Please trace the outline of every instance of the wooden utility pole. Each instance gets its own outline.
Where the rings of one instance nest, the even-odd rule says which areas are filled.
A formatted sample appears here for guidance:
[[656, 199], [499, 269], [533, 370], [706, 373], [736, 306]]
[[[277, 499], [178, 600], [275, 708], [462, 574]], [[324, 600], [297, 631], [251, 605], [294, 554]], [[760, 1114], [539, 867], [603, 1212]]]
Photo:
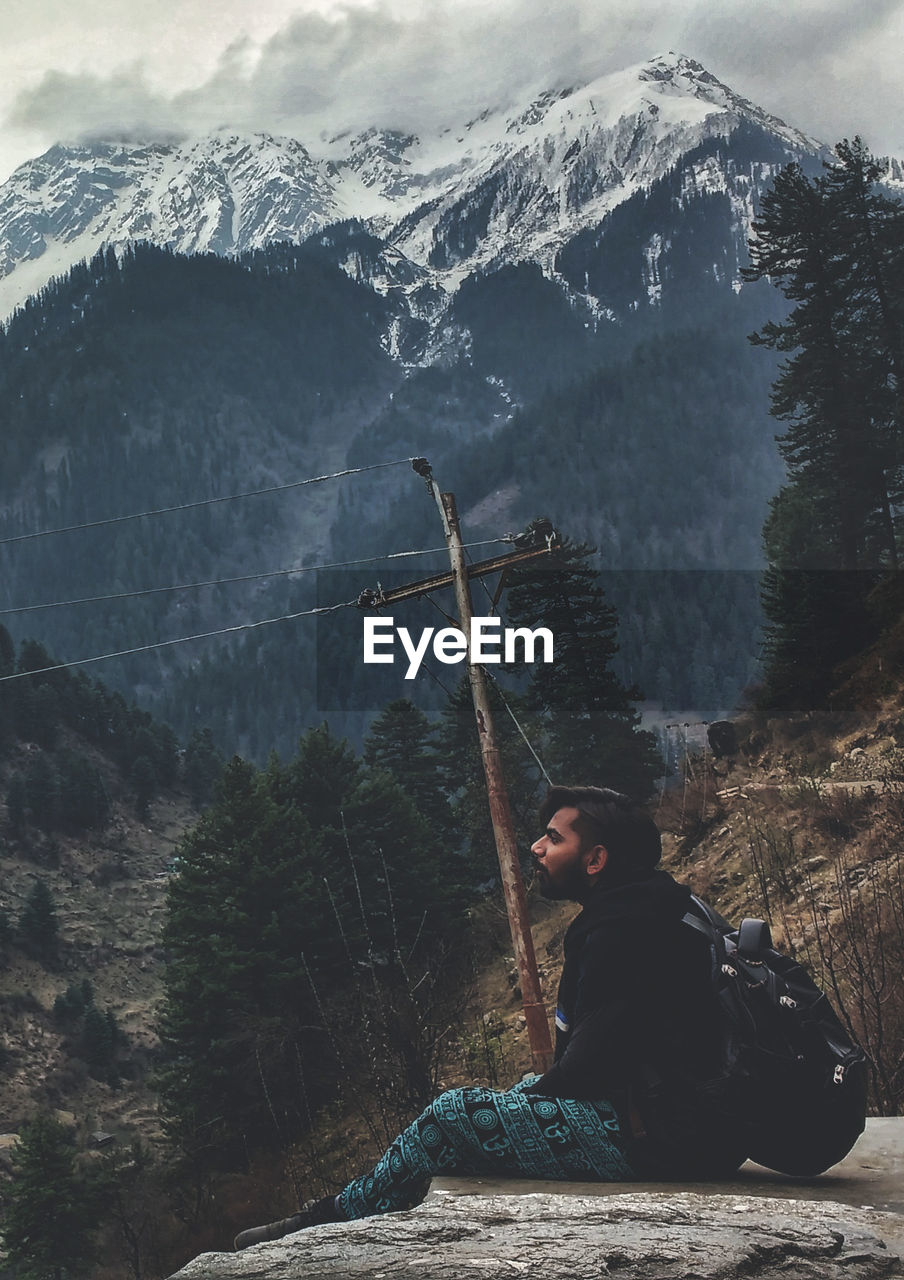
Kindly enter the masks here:
[[449, 551], [460, 626], [468, 641], [468, 671], [504, 894], [522, 993], [523, 1006], [534, 1068], [542, 1075], [552, 1064], [553, 1054], [548, 1022], [542, 998], [517, 847], [491, 711], [487, 678], [482, 664], [471, 662], [470, 645], [472, 606], [468, 575], [454, 495], [440, 492], [428, 465], [414, 466], [424, 478], [438, 505]]

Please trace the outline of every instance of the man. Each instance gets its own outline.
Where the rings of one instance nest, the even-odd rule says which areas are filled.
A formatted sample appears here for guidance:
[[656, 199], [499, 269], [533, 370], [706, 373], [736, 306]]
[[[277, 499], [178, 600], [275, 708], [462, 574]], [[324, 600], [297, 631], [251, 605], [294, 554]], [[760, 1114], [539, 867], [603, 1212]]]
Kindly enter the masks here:
[[716, 1101], [706, 1099], [705, 1082], [717, 1076], [720, 1044], [707, 939], [681, 921], [689, 906], [690, 890], [656, 868], [662, 854], [660, 833], [645, 811], [623, 794], [597, 787], [552, 787], [540, 811], [544, 832], [531, 848], [544, 897], [577, 901], [584, 908], [566, 932], [556, 1020], [556, 1057], [550, 1070], [503, 1092], [477, 1087], [450, 1090], [440, 1096], [399, 1136], [370, 1173], [285, 1220], [239, 1234], [237, 1249], [321, 1223], [345, 1221], [411, 1207], [422, 1199], [432, 1177], [441, 1174], [505, 1176], [565, 1180], [631, 1181], [647, 1178], [721, 1176], [737, 1168], [746, 1155]]

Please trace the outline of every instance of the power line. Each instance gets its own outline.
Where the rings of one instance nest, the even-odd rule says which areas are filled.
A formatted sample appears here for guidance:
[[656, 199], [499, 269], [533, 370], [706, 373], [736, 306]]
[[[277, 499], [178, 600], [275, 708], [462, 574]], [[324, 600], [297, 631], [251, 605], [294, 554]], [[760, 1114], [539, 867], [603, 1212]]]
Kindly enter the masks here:
[[56, 663], [47, 667], [0, 677], [0, 683], [74, 667], [82, 666], [116, 657], [128, 656], [179, 644], [258, 628], [274, 623], [298, 619], [302, 617], [332, 613], [344, 608], [357, 606], [357, 599], [328, 606], [320, 607], [202, 633], [185, 636], [66, 662]]
[[508, 702], [498, 681], [492, 673], [488, 673], [506, 710], [534, 759], [547, 783], [550, 787], [553, 785], [552, 780], [542, 761], [528, 738], [526, 733]]
[[[304, 617], [332, 613], [344, 608], [357, 607], [358, 597], [352, 600], [328, 606], [323, 606], [233, 626], [152, 643], [65, 662], [55, 663], [46, 667], [0, 677], [0, 683], [91, 664], [113, 658], [135, 655], [196, 640], [201, 640], [258, 628], [278, 622], [294, 620]], [[394, 553], [346, 563], [350, 565], [407, 556], [433, 554], [446, 548], [437, 548]], [[316, 568], [345, 567], [341, 563], [335, 565], [309, 566], [307, 572]], [[489, 542], [505, 541], [503, 539], [494, 539]], [[484, 544], [474, 543], [469, 545], [475, 546]], [[248, 575], [252, 577], [270, 575]], [[279, 572], [298, 572], [297, 570]]]
[[[336, 562], [276, 570], [219, 579], [141, 589], [131, 591], [5, 608], [0, 609], [0, 616], [92, 603], [108, 602], [157, 594], [246, 582], [281, 576], [298, 575], [317, 571], [350, 567], [400, 558], [420, 556], [445, 552], [445, 546], [418, 550], [402, 551], [342, 562]], [[466, 544], [472, 548], [505, 542], [504, 537]]]
[[0, 539], [0, 546], [53, 535], [102, 527], [148, 517], [188, 510], [250, 497], [282, 492], [338, 478], [412, 462], [411, 457], [382, 463], [346, 469], [293, 482], [235, 494], [194, 501], [187, 503], [67, 526], [33, 532]]

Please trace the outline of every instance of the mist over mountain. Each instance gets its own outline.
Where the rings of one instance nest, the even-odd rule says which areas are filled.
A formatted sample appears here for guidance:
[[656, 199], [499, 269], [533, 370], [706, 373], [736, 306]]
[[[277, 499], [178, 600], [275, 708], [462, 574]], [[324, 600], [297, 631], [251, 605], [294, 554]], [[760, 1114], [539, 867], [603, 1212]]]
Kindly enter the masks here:
[[[0, 537], [181, 504], [416, 455], [428, 455], [443, 486], [456, 492], [469, 537], [492, 538], [545, 513], [568, 534], [596, 543], [622, 618], [622, 670], [658, 702], [712, 714], [729, 708], [755, 670], [760, 529], [781, 473], [767, 410], [774, 358], [745, 340], [779, 305], [769, 287], [740, 285], [751, 219], [774, 174], [790, 160], [818, 167], [821, 147], [734, 93], [692, 59], [672, 55], [425, 137], [376, 131], [312, 141], [218, 135], [181, 144], [62, 146], [20, 168], [0, 190], [0, 302], [15, 314], [0, 344], [0, 384], [7, 413], [0, 493]], [[391, 468], [295, 491], [1, 547], [0, 609], [245, 576], [440, 544], [436, 514], [410, 470]], [[153, 704], [183, 732], [210, 722], [221, 745], [262, 757], [271, 746], [290, 750], [300, 729], [323, 715], [354, 734], [383, 698], [410, 692], [398, 673], [362, 667], [360, 614], [337, 614], [320, 649], [309, 618], [240, 636], [165, 649], [104, 664], [104, 677]], [[16, 635], [36, 635], [64, 659], [106, 653], [303, 610], [320, 603], [313, 575], [284, 576], [1, 617]], [[360, 579], [330, 582], [351, 600]], [[414, 578], [424, 561], [402, 565]]]

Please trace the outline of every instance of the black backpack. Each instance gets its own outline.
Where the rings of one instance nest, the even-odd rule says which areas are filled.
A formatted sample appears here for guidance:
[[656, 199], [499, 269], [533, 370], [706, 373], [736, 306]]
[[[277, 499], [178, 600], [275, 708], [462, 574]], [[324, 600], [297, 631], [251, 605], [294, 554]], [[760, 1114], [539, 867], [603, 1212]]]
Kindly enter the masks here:
[[722, 1014], [722, 1075], [702, 1087], [714, 1104], [723, 1109], [742, 1136], [749, 1159], [788, 1175], [813, 1176], [839, 1162], [851, 1149], [865, 1125], [867, 1056], [846, 1032], [825, 995], [799, 964], [773, 949], [769, 926], [761, 920], [744, 919], [737, 931], [702, 900], [692, 895], [692, 907], [683, 921], [706, 936], [710, 944], [713, 984]]

